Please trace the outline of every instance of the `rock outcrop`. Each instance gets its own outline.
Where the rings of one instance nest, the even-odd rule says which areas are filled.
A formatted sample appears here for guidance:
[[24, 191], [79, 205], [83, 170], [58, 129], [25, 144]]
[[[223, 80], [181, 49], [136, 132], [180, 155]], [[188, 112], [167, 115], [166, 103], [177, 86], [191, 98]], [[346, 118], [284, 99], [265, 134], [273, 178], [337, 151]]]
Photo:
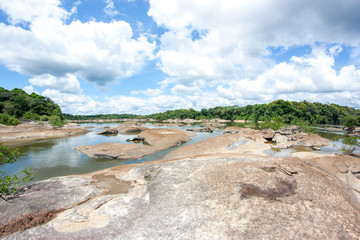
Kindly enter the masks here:
[[[358, 239], [360, 230], [360, 213], [359, 204], [349, 190], [349, 185], [319, 167], [316, 162], [309, 159], [305, 161], [295, 158], [286, 158], [243, 156], [229, 156], [214, 155], [161, 163], [147, 164], [131, 167], [126, 171], [118, 171], [119, 167], [107, 169], [87, 176], [90, 189], [96, 186], [101, 192], [86, 201], [64, 209], [49, 223], [3, 237], [3, 239], [163, 239]], [[18, 199], [26, 195], [25, 191]], [[0, 212], [1, 216], [7, 213]], [[44, 199], [48, 200], [44, 194]]]
[[138, 134], [143, 131], [148, 129], [149, 128], [138, 126], [123, 126], [125, 127], [120, 127], [119, 129], [119, 133], [122, 134], [130, 134], [128, 135]]
[[111, 128], [107, 129], [96, 134], [103, 135], [117, 135], [119, 131], [117, 130], [119, 129], [113, 128], [109, 129]]
[[87, 155], [92, 158], [124, 159], [137, 159], [155, 152], [179, 145], [190, 140], [191, 138], [191, 134], [185, 131], [176, 129], [147, 129], [139, 134], [137, 139], [141, 139], [144, 144], [145, 145], [139, 144], [107, 143], [97, 144], [99, 145], [81, 146], [75, 149]]
[[4, 125], [0, 127], [0, 141], [4, 143], [9, 145], [23, 143], [32, 141], [37, 140], [45, 139], [58, 138], [81, 135], [85, 134], [89, 132], [89, 130], [75, 127], [71, 126], [63, 127], [52, 127], [49, 123], [45, 122], [26, 122], [28, 123], [23, 123], [16, 126], [6, 126]]

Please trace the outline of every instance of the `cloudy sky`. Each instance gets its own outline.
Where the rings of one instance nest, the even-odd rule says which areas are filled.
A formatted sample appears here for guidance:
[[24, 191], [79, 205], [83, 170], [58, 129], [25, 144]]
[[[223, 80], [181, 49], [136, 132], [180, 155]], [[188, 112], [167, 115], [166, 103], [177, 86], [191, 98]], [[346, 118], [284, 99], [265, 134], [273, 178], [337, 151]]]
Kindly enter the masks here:
[[0, 0], [0, 86], [7, 89], [20, 88], [29, 93], [35, 92], [49, 97], [61, 106], [63, 112], [72, 114], [127, 113], [148, 114], [172, 109], [187, 108], [199, 109], [220, 106], [265, 103], [278, 99], [330, 103], [334, 103], [360, 108], [360, 0], [160, 0]]

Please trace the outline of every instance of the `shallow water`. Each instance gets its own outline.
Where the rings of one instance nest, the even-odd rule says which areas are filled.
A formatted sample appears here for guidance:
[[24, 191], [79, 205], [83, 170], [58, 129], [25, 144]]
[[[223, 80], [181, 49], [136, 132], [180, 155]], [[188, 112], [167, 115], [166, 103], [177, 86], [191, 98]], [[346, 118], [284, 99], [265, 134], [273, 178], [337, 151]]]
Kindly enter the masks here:
[[[126, 139], [132, 138], [137, 135], [125, 135], [107, 136], [95, 134], [104, 130], [104, 127], [117, 127], [118, 123], [108, 124], [110, 123], [90, 123], [88, 124], [81, 124], [82, 127], [93, 126], [92, 131], [85, 135], [66, 138], [36, 141], [25, 145], [18, 146], [19, 150], [26, 155], [17, 158], [19, 160], [11, 164], [2, 165], [1, 169], [9, 174], [14, 174], [26, 167], [32, 167], [32, 171], [36, 177], [35, 181], [47, 179], [52, 177], [76, 174], [88, 173], [118, 165], [132, 163], [138, 163], [153, 160], [160, 159], [169, 152], [185, 145], [196, 143], [211, 137], [217, 136], [222, 134], [222, 130], [217, 130], [212, 133], [202, 132], [196, 132], [190, 141], [179, 146], [154, 153], [137, 160], [130, 160], [93, 159], [77, 151], [73, 148], [83, 145], [90, 145], [99, 144], [107, 142], [115, 142], [131, 144], [136, 144], [131, 142], [126, 142]], [[348, 134], [343, 131], [337, 131], [333, 132], [327, 129], [328, 126], [318, 126], [314, 128], [317, 134], [330, 140], [330, 146], [321, 148], [320, 153], [329, 153], [327, 154], [341, 153], [342, 139]], [[305, 149], [295, 149], [291, 148], [278, 151], [274, 150], [270, 150], [265, 153], [271, 156], [288, 156], [297, 151], [305, 151]], [[230, 150], [246, 143], [246, 138], [229, 146]], [[178, 129], [199, 128], [199, 125], [178, 127]], [[153, 128], [152, 124], [147, 124], [146, 127]], [[360, 151], [359, 147], [356, 151]]]
[[[108, 142], [114, 142], [130, 144], [136, 144], [131, 142], [126, 142], [127, 139], [130, 139], [137, 135], [125, 135], [119, 134], [115, 136], [107, 136], [95, 134], [104, 130], [103, 128], [107, 126], [111, 128], [118, 126], [118, 123], [108, 124], [110, 123], [92, 123], [90, 124], [81, 124], [81, 127], [94, 126], [88, 134], [84, 135], [58, 139], [42, 140], [23, 145], [16, 147], [25, 155], [18, 158], [18, 161], [11, 164], [2, 165], [1, 169], [9, 174], [14, 174], [26, 167], [32, 167], [32, 171], [37, 181], [47, 179], [52, 177], [76, 174], [89, 173], [94, 171], [103, 169], [122, 164], [135, 163], [159, 159], [171, 151], [182, 146], [198, 142], [222, 134], [221, 130], [214, 131], [213, 133], [198, 133], [188, 142], [179, 146], [154, 153], [137, 160], [130, 160], [93, 159], [73, 149], [82, 145], [93, 145]], [[183, 127], [178, 127], [178, 129], [196, 128], [200, 126], [185, 126]], [[153, 128], [152, 124], [147, 124], [146, 127]]]

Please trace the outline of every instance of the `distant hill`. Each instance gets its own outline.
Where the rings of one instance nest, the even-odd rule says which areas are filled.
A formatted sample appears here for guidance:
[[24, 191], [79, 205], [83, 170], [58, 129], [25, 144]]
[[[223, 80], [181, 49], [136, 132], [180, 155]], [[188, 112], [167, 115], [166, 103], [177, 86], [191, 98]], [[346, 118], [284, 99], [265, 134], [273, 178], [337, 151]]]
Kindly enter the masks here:
[[60, 107], [49, 98], [39, 95], [35, 93], [29, 94], [20, 89], [16, 88], [10, 91], [0, 87], [0, 123], [4, 124], [13, 125], [19, 123], [18, 119], [36, 120], [47, 121], [54, 125], [62, 125], [65, 118], [62, 113]]

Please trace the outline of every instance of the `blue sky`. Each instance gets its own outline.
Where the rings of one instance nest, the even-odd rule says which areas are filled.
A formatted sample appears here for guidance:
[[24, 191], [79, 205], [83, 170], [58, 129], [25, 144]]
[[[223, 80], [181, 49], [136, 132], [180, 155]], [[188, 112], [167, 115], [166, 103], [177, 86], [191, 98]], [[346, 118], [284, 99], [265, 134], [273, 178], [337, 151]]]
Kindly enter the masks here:
[[15, 0], [10, 1], [0, 0], [0, 86], [9, 89], [18, 88], [48, 96], [61, 106], [63, 112], [73, 114], [128, 113], [146, 114], [181, 108], [191, 108], [198, 109], [218, 106], [243, 105], [269, 102], [278, 99], [330, 103], [335, 103], [360, 108], [360, 13], [360, 2], [355, 0], [311, 0], [296, 1], [280, 0], [205, 0], [194, 1], [188, 0]]

